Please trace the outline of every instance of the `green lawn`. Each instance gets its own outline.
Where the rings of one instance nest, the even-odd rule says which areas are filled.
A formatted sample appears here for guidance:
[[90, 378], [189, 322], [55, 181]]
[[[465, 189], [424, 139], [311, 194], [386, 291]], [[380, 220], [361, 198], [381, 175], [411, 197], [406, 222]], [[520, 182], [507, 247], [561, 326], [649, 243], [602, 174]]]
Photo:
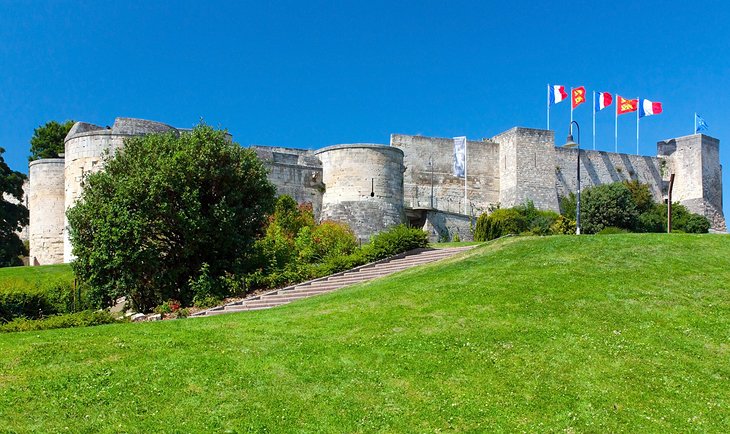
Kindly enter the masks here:
[[616, 432], [730, 432], [730, 236], [653, 234], [502, 239], [449, 260], [271, 310], [158, 323], [128, 324], [1, 335], [0, 345], [0, 431], [127, 432], [439, 432], [443, 431]]
[[0, 284], [5, 281], [10, 280], [19, 280], [31, 282], [52, 278], [73, 279], [73, 272], [68, 264], [59, 264], [60, 265], [30, 266], [14, 267], [0, 268]]

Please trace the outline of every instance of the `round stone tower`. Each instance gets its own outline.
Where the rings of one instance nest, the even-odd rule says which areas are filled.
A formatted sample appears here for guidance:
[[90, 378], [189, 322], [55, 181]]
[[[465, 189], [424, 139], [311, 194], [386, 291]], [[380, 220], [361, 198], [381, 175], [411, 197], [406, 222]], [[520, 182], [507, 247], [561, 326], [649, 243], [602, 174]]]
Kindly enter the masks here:
[[347, 223], [361, 241], [367, 242], [370, 236], [404, 221], [403, 151], [396, 147], [374, 144], [343, 144], [323, 148], [315, 153], [322, 162], [322, 174], [325, 190], [322, 199], [321, 220], [330, 220]]
[[65, 204], [64, 195], [64, 158], [51, 158], [32, 161], [29, 165], [29, 195], [28, 199], [29, 217], [29, 265], [45, 265], [62, 263], [64, 258], [64, 244], [63, 237]]
[[[96, 172], [102, 169], [104, 164], [104, 159], [107, 154], [111, 155], [124, 145], [124, 140], [129, 137], [154, 133], [159, 133], [178, 130], [168, 125], [152, 121], [130, 118], [117, 118], [112, 127], [103, 127], [78, 121], [69, 132], [65, 139], [65, 209], [71, 208], [82, 192], [82, 181], [86, 174]], [[64, 222], [64, 262], [70, 262], [73, 258], [68, 234], [67, 221]]]

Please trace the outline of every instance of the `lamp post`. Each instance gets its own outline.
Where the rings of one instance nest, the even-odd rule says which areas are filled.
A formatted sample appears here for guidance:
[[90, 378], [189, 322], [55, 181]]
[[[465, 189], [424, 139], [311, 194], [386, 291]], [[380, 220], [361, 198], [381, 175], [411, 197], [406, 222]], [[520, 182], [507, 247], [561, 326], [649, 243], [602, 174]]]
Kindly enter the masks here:
[[432, 154], [429, 159], [430, 178], [431, 186], [430, 207], [432, 210], [434, 207], [434, 193], [433, 172], [433, 167]]
[[[580, 208], [581, 204], [580, 197], [581, 189], [580, 166], [580, 129], [579, 124], [575, 121], [571, 121], [569, 134], [567, 138], [567, 143], [562, 147], [569, 148], [577, 147], [578, 152], [577, 157], [577, 183], [576, 206], [576, 235], [580, 235], [581, 231], [580, 216]], [[573, 142], [573, 124], [575, 124], [577, 131], [577, 142]]]

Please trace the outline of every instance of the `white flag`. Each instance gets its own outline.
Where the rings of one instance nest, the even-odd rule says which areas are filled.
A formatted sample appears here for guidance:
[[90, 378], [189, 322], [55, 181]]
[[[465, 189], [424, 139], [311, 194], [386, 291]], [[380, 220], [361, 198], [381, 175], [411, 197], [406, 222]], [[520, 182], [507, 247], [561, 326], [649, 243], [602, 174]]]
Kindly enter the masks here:
[[454, 157], [453, 172], [454, 176], [459, 177], [464, 177], [465, 173], [465, 158], [466, 142], [467, 138], [464, 136], [460, 137], [454, 137]]

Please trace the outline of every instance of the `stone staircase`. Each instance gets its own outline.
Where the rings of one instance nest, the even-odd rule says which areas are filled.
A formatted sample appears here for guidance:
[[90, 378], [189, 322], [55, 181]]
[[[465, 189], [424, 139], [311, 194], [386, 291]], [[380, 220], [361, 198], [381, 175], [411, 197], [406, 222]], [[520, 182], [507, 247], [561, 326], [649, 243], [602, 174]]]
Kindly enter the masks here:
[[470, 249], [475, 246], [458, 247], [437, 249], [417, 249], [379, 261], [339, 273], [257, 295], [245, 299], [192, 314], [191, 317], [209, 316], [235, 312], [266, 309], [289, 303], [302, 299], [331, 292], [344, 287], [380, 278], [412, 267], [429, 263], [453, 256], [459, 253]]

